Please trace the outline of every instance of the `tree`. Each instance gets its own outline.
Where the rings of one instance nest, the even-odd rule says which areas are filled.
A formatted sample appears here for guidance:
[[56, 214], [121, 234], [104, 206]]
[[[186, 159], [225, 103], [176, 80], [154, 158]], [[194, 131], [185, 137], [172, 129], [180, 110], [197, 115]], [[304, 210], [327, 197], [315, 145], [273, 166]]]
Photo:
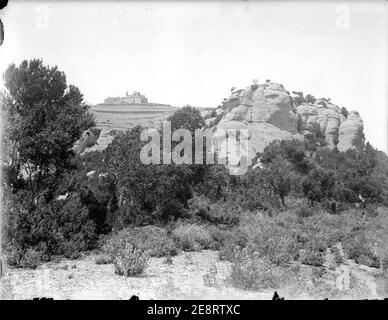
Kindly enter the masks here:
[[218, 200], [226, 200], [229, 192], [232, 177], [230, 176], [226, 167], [222, 165], [215, 165], [209, 165], [205, 167], [204, 172], [201, 183], [196, 186], [196, 190], [199, 194], [206, 195], [207, 198], [217, 201]]
[[[204, 129], [206, 124], [204, 119], [201, 114], [199, 110], [189, 105], [187, 105], [177, 111], [166, 119], [171, 122], [171, 127], [172, 133], [178, 129], [185, 129], [191, 131], [191, 137], [193, 142], [195, 141], [195, 130], [200, 129]], [[202, 182], [205, 171], [205, 166], [203, 165], [194, 164], [195, 162], [195, 151], [196, 150], [192, 149], [192, 165], [189, 165], [189, 170], [193, 171], [193, 183], [197, 183]], [[206, 147], [204, 147], [203, 154], [203, 159], [206, 159]], [[173, 140], [172, 145], [172, 149], [180, 142], [174, 141]], [[192, 148], [195, 148], [195, 143], [193, 143]], [[183, 149], [181, 152], [181, 156], [183, 156]]]
[[3, 96], [3, 110], [9, 129], [5, 138], [11, 146], [10, 156], [13, 162], [20, 166], [20, 170], [28, 176], [29, 187], [35, 203], [45, 190], [47, 198], [51, 198], [54, 186], [66, 168], [73, 153], [71, 149], [75, 141], [80, 138], [83, 131], [94, 125], [93, 117], [88, 111], [88, 107], [83, 101], [83, 97], [78, 88], [72, 85], [67, 86], [65, 74], [54, 67], [44, 66], [42, 60], [23, 61], [19, 66], [11, 64], [7, 69], [4, 75], [4, 83], [7, 90]]
[[205, 127], [205, 122], [198, 109], [192, 107], [187, 105], [181, 109], [177, 110], [174, 114], [167, 118], [168, 121], [171, 121], [171, 127], [172, 131], [183, 128], [191, 131], [194, 135], [195, 129], [199, 129]]
[[331, 197], [333, 189], [335, 185], [334, 171], [326, 171], [318, 168], [314, 169], [303, 179], [302, 184], [303, 191], [305, 195], [312, 203], [319, 202], [324, 199], [328, 199]]
[[[166, 220], [172, 216], [176, 218], [182, 213], [182, 208], [187, 206], [187, 200], [192, 197], [191, 190], [192, 183], [195, 179], [192, 171], [188, 165], [143, 164], [140, 160], [140, 153], [141, 149], [147, 142], [140, 142], [140, 136], [144, 128], [140, 126], [136, 126], [131, 130], [116, 136], [112, 142], [104, 152], [105, 156], [105, 161], [108, 173], [114, 177], [118, 193], [119, 205], [127, 216], [126, 222], [131, 223], [135, 223], [152, 222], [153, 217], [160, 220]], [[172, 212], [172, 207], [180, 212]]]
[[292, 182], [293, 177], [292, 166], [290, 162], [284, 159], [278, 154], [265, 168], [265, 175], [270, 185], [275, 193], [279, 196], [284, 207], [286, 207], [285, 201], [285, 197], [288, 195], [291, 190]]
[[309, 161], [305, 153], [306, 148], [308, 141], [302, 141], [295, 139], [290, 140], [276, 140], [272, 142], [265, 148], [263, 152], [258, 154], [254, 160], [255, 162], [259, 157], [261, 163], [266, 164], [270, 163], [279, 155], [286, 160], [287, 160], [293, 165], [293, 169], [297, 172], [305, 174], [309, 172], [313, 166]]
[[258, 209], [267, 211], [271, 214], [272, 210], [279, 207], [279, 198], [270, 185], [266, 170], [257, 169], [250, 170], [244, 175], [239, 177], [234, 185], [229, 188], [234, 191], [228, 194], [228, 197], [236, 196], [235, 202], [239, 204], [245, 210], [253, 211]]
[[316, 159], [317, 163], [324, 169], [334, 171], [337, 188], [339, 188], [344, 196], [340, 200], [348, 202], [356, 202], [360, 201], [360, 196], [368, 202], [380, 201], [383, 190], [383, 184], [382, 180], [384, 173], [376, 174], [378, 164], [377, 151], [367, 142], [361, 150], [353, 149], [348, 150], [345, 152], [341, 152], [324, 149], [318, 151]]

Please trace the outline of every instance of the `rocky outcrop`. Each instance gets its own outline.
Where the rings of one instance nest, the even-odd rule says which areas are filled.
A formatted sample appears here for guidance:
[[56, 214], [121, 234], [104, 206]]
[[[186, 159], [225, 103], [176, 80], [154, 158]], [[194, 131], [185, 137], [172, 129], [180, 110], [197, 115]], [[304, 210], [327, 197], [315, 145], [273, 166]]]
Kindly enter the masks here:
[[298, 131], [305, 137], [310, 140], [316, 141], [318, 145], [326, 145], [330, 148], [334, 148], [338, 144], [339, 138], [339, 127], [346, 119], [345, 112], [340, 108], [324, 99], [318, 99], [314, 104], [308, 103], [303, 103], [296, 108], [296, 111], [299, 116], [299, 120]]
[[218, 117], [222, 116], [221, 120], [216, 124], [215, 133], [230, 129], [249, 129], [249, 151], [248, 156], [251, 160], [257, 152], [261, 152], [271, 142], [278, 139], [290, 139], [294, 138], [301, 139], [305, 138], [316, 143], [317, 146], [327, 146], [331, 148], [337, 146], [340, 151], [344, 151], [350, 148], [357, 148], [363, 144], [363, 123], [357, 112], [352, 112], [348, 114], [345, 108], [341, 108], [334, 104], [328, 99], [313, 99], [303, 100], [302, 96], [294, 97], [280, 84], [268, 82], [261, 84], [254, 84], [244, 89], [237, 90], [233, 88], [231, 95], [216, 110]]
[[363, 122], [357, 111], [354, 111], [349, 113], [348, 117], [342, 122], [339, 128], [339, 139], [338, 137], [339, 142], [337, 146], [339, 151], [345, 151], [352, 148], [358, 148], [362, 146], [364, 141], [363, 126]]
[[77, 154], [81, 154], [88, 148], [89, 148], [93, 147], [96, 143], [99, 137], [100, 133], [100, 131], [93, 128], [87, 130], [82, 134], [81, 138], [77, 140], [73, 147], [74, 152]]
[[249, 133], [249, 139], [247, 156], [249, 162], [259, 152], [263, 150], [269, 143], [276, 139], [282, 140], [302, 137], [298, 131], [299, 116], [294, 111], [289, 92], [285, 90], [281, 84], [271, 83], [262, 84], [254, 84], [248, 87], [244, 90], [236, 90], [232, 92], [230, 97], [224, 102], [222, 107], [217, 109], [217, 114], [222, 115], [222, 118], [218, 124], [214, 134], [218, 137], [223, 133], [231, 129], [247, 129]]
[[105, 129], [99, 129], [93, 128], [84, 132], [81, 138], [74, 145], [73, 149], [77, 154], [81, 154], [94, 151], [102, 151], [107, 148], [107, 146], [111, 143], [115, 135], [121, 130], [114, 130], [103, 128]]

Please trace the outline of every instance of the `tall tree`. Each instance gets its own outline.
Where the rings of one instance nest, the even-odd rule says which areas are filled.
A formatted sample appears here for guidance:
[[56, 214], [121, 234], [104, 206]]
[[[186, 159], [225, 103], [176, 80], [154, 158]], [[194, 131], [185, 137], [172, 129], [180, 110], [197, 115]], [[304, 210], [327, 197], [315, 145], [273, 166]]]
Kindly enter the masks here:
[[278, 154], [266, 167], [264, 170], [266, 178], [267, 178], [270, 185], [275, 193], [279, 196], [284, 207], [286, 207], [285, 198], [289, 193], [291, 191], [292, 181], [294, 174], [292, 171], [292, 166], [290, 162], [284, 159]]
[[18, 166], [27, 177], [33, 200], [42, 195], [43, 190], [49, 190], [47, 194], [52, 194], [50, 190], [55, 184], [67, 166], [72, 153], [71, 149], [74, 143], [81, 135], [83, 131], [94, 125], [93, 117], [88, 111], [89, 106], [84, 103], [82, 94], [78, 88], [72, 85], [67, 86], [65, 74], [56, 67], [44, 66], [42, 60], [23, 61], [19, 66], [11, 64], [7, 69], [4, 75], [4, 82], [6, 90], [3, 95], [2, 110], [8, 124], [8, 129], [4, 137], [12, 147], [11, 153], [13, 158], [10, 162]]
[[172, 131], [183, 128], [188, 130], [194, 134], [196, 128], [197, 129], [205, 127], [205, 122], [199, 110], [186, 104], [182, 109], [177, 110], [174, 114], [170, 116], [167, 120], [171, 122], [171, 127]]
[[178, 209], [176, 213], [172, 208], [172, 204], [179, 202], [179, 206], [183, 207], [187, 205], [187, 200], [192, 196], [191, 191], [191, 186], [193, 179], [193, 173], [188, 165], [164, 164], [142, 164], [140, 157], [141, 148], [147, 143], [140, 140], [141, 132], [146, 129], [140, 126], [136, 126], [130, 130], [121, 133], [116, 136], [112, 142], [104, 151], [106, 171], [114, 178], [117, 188], [117, 192], [118, 204], [121, 210], [126, 210], [127, 220], [131, 223], [143, 223], [150, 222], [153, 217], [152, 214], [157, 214], [154, 218], [163, 220], [173, 216], [177, 217], [182, 211]]

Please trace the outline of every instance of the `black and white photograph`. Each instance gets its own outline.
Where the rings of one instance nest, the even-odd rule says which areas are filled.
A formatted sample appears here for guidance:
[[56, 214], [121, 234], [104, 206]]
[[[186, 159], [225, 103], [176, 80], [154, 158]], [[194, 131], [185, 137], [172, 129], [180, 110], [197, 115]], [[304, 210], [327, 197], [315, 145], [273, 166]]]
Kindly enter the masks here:
[[[193, 305], [191, 315], [240, 314], [244, 307], [238, 301], [265, 300], [388, 300], [388, 0], [358, 1], [160, 0], [142, 1], [13, 0], [0, 2], [0, 81], [1, 133], [0, 166], [0, 300], [140, 300], [153, 301], [212, 300], [216, 305]], [[185, 308], [160, 306], [155, 302], [144, 313], [185, 319]]]

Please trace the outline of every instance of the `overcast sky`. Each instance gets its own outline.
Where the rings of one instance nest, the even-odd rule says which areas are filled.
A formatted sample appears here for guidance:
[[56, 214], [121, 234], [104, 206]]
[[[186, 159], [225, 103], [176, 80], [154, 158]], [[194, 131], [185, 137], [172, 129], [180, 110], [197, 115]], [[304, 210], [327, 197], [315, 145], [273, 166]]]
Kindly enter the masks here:
[[90, 104], [102, 102], [105, 97], [124, 95], [126, 91], [139, 91], [145, 94], [151, 102], [168, 103], [178, 107], [187, 104], [202, 107], [215, 107], [229, 94], [231, 87], [247, 87], [255, 78], [261, 82], [267, 79], [281, 83], [290, 91], [294, 90], [312, 94], [318, 97], [330, 97], [335, 104], [359, 111], [364, 121], [367, 140], [380, 149], [387, 152], [388, 44], [388, 0], [348, 3], [307, 1], [287, 2], [241, 1], [216, 2], [206, 1], [195, 3], [187, 1], [128, 2], [38, 1], [27, 4], [13, 0], [0, 14], [5, 27], [5, 41], [0, 50], [0, 70], [2, 74], [10, 62], [20, 63], [23, 59], [42, 58], [45, 64], [56, 65], [67, 74], [68, 83], [77, 84]]

